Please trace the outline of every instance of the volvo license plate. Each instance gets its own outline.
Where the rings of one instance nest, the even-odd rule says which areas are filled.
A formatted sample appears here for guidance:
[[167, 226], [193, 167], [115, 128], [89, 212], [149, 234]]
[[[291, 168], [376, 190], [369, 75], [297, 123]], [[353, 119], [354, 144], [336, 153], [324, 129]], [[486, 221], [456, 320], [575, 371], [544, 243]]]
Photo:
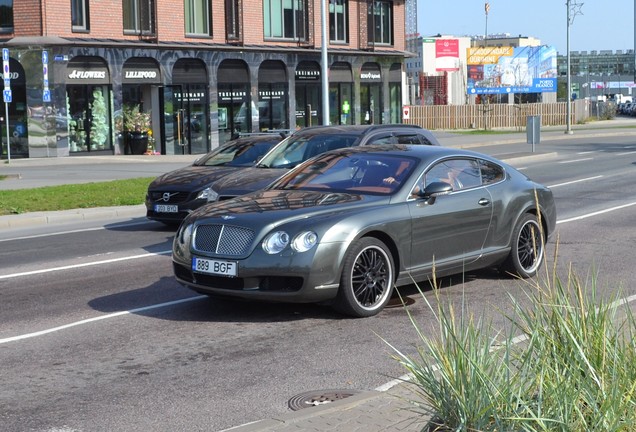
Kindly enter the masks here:
[[154, 211], [158, 213], [178, 213], [178, 206], [176, 205], [167, 205], [158, 204], [154, 205]]
[[192, 257], [192, 271], [200, 273], [215, 274], [227, 276], [237, 276], [237, 262], [215, 260], [196, 257]]

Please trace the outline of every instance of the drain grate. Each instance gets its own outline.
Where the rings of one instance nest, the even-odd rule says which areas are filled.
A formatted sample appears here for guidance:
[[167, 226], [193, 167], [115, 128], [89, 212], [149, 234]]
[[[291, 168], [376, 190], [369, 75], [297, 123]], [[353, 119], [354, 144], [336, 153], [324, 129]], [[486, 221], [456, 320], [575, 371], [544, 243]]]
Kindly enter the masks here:
[[290, 409], [295, 411], [306, 408], [322, 405], [341, 400], [359, 393], [361, 391], [353, 390], [324, 390], [320, 391], [316, 391], [303, 393], [295, 396], [290, 399], [288, 404]]

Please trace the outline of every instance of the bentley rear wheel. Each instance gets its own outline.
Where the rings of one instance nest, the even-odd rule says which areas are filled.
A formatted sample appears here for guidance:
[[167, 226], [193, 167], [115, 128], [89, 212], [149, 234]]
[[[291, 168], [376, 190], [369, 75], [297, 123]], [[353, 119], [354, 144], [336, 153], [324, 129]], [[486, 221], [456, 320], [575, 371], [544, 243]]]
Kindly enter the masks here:
[[545, 245], [544, 238], [541, 227], [535, 215], [531, 214], [525, 214], [518, 222], [513, 232], [511, 248], [510, 254], [504, 264], [503, 269], [507, 272], [519, 277], [524, 278], [532, 277], [536, 274], [544, 259], [544, 249]]

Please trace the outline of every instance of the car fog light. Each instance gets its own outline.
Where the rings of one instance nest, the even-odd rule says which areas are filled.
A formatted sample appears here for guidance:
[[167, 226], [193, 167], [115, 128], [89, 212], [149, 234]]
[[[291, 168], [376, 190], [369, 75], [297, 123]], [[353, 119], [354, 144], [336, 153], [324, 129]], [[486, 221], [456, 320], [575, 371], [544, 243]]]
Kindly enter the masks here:
[[292, 248], [298, 252], [304, 252], [309, 250], [316, 245], [318, 238], [317, 234], [312, 231], [307, 231], [299, 234], [293, 239], [292, 244]]
[[289, 243], [289, 236], [286, 232], [282, 231], [278, 231], [268, 235], [262, 242], [262, 247], [265, 252], [269, 254], [275, 254], [279, 253], [286, 248]]

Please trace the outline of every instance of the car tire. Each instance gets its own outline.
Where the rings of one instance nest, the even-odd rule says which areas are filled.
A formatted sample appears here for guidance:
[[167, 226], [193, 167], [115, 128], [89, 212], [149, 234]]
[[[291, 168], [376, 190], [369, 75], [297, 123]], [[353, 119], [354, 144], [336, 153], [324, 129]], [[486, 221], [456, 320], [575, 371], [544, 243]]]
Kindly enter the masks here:
[[341, 277], [339, 290], [333, 306], [340, 312], [355, 317], [367, 317], [375, 315], [381, 311], [391, 298], [394, 282], [394, 265], [392, 257], [386, 245], [378, 239], [370, 237], [365, 237], [354, 242], [350, 247], [345, 258]]
[[545, 237], [536, 216], [533, 214], [527, 213], [521, 217], [517, 223], [513, 232], [510, 253], [503, 265], [502, 270], [508, 273], [521, 278], [529, 278], [535, 276], [545, 257]]

